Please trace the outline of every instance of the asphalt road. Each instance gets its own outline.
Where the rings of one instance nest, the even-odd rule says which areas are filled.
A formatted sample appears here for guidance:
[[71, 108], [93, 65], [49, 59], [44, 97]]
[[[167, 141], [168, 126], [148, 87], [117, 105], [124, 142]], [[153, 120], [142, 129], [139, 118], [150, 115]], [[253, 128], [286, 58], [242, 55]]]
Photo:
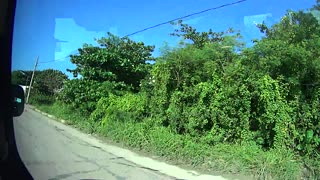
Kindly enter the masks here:
[[120, 180], [129, 180], [133, 179], [142, 180], [165, 180], [176, 179], [151, 169], [146, 168], [131, 162], [122, 157], [114, 155], [104, 149], [89, 142], [77, 134], [65, 128], [65, 125], [54, 121], [45, 116], [26, 107], [26, 110], [21, 117], [14, 118], [15, 135], [19, 153], [23, 161], [34, 178], [35, 179], [43, 180], [48, 179], [52, 180], [83, 179], [97, 179]]

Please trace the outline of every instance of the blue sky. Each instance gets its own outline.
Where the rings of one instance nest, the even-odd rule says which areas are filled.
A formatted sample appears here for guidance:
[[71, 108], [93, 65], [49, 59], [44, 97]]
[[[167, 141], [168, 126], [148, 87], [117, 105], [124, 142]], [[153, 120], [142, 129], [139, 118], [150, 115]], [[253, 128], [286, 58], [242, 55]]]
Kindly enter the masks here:
[[[13, 42], [13, 56], [12, 69], [30, 70], [33, 69], [35, 58], [39, 56], [39, 64], [38, 68], [40, 70], [49, 68], [58, 69], [66, 73], [67, 68], [75, 68], [66, 56], [76, 53], [83, 43], [95, 44], [94, 39], [104, 36], [109, 31], [119, 36], [123, 36], [156, 24], [189, 14], [236, 1], [232, 0], [158, 0], [150, 1], [142, 0], [129, 1], [125, 0], [17, 0], [14, 35]], [[254, 24], [266, 21], [271, 24], [277, 22], [285, 13], [287, 9], [296, 10], [310, 8], [315, 2], [315, 0], [301, 0], [297, 1], [281, 0], [248, 0], [239, 4], [211, 11], [185, 19], [184, 21], [202, 31], [205, 31], [211, 28], [216, 31], [222, 31], [230, 27], [241, 31], [245, 41], [249, 41], [254, 38], [261, 36]], [[159, 56], [159, 49], [166, 40], [170, 45], [175, 45], [178, 39], [168, 35], [175, 29], [172, 25], [168, 24], [131, 36], [133, 40], [146, 42], [144, 43], [156, 46], [154, 56]]]

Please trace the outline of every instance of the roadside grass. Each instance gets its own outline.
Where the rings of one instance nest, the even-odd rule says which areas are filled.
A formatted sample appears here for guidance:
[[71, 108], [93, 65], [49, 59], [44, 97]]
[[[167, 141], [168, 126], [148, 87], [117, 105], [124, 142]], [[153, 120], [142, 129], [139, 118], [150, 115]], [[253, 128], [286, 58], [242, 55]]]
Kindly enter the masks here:
[[254, 179], [264, 180], [275, 179], [283, 180], [304, 179], [320, 179], [320, 158], [314, 159], [303, 158], [298, 156], [286, 149], [273, 149], [268, 151], [264, 151], [259, 147], [253, 143], [239, 144], [220, 144], [212, 146], [193, 138], [172, 133], [167, 128], [150, 126], [150, 123], [143, 122], [139, 123], [114, 121], [103, 125], [89, 121], [89, 116], [82, 115], [80, 112], [65, 105], [56, 102], [51, 105], [46, 105], [32, 104], [37, 108], [42, 111], [55, 116], [60, 119], [64, 119], [68, 124], [78, 128], [83, 131], [89, 133], [94, 133], [106, 137], [115, 142], [119, 142], [129, 147], [144, 151], [161, 157], [178, 165], [189, 165], [198, 170], [208, 173], [230, 174], [235, 175], [245, 175]]
[[129, 146], [151, 152], [156, 155], [165, 157], [171, 160], [178, 161], [178, 164], [182, 164], [186, 163], [192, 165], [194, 168], [203, 170], [205, 172], [216, 172], [220, 174], [238, 174], [250, 176], [254, 179], [298, 179], [303, 176], [301, 168], [301, 161], [294, 160], [295, 158], [293, 153], [283, 150], [273, 150], [265, 152], [258, 147], [252, 144], [244, 144], [240, 145], [232, 144], [219, 144], [213, 147], [203, 143], [197, 143], [190, 138], [174, 134], [163, 127], [156, 127], [148, 130], [144, 129], [144, 123], [114, 123], [108, 125], [100, 131], [100, 134], [104, 135], [116, 141], [123, 142]]
[[89, 116], [81, 114], [80, 112], [73, 108], [65, 105], [58, 102], [56, 102], [52, 104], [43, 104], [33, 103], [32, 105], [34, 106], [41, 111], [52, 115], [59, 119], [61, 119], [65, 120], [65, 123], [74, 127], [78, 128], [83, 131], [87, 133], [92, 133], [92, 125], [87, 120]]

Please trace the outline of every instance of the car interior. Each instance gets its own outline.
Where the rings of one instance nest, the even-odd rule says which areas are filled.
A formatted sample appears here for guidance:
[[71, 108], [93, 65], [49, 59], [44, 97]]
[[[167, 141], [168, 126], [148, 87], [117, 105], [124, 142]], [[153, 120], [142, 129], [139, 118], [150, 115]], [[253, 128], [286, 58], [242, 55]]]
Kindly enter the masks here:
[[24, 96], [23, 89], [19, 86], [11, 84], [11, 61], [12, 45], [13, 29], [16, 0], [2, 0], [0, 3], [0, 44], [2, 59], [0, 67], [1, 68], [0, 72], [1, 82], [1, 97], [0, 101], [1, 105], [0, 112], [0, 179], [33, 179], [32, 177], [21, 160], [18, 153], [15, 140], [13, 126], [13, 117], [19, 116], [23, 113], [24, 109]]

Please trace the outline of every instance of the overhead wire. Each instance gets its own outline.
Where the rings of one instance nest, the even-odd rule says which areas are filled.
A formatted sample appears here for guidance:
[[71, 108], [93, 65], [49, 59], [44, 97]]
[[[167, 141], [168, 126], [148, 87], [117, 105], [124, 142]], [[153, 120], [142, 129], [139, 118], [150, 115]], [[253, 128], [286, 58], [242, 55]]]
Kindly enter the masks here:
[[153, 26], [148, 27], [143, 29], [129, 34], [123, 37], [128, 37], [138, 33], [140, 33], [147, 30], [151, 29], [167, 24], [171, 23], [171, 22], [183, 19], [196, 15], [201, 14], [205, 12], [219, 9], [225, 7], [234, 5], [242, 3], [248, 0], [241, 0], [234, 2], [225, 4], [215, 7], [204, 10], [187, 15], [170, 20], [162, 23], [157, 24]]

